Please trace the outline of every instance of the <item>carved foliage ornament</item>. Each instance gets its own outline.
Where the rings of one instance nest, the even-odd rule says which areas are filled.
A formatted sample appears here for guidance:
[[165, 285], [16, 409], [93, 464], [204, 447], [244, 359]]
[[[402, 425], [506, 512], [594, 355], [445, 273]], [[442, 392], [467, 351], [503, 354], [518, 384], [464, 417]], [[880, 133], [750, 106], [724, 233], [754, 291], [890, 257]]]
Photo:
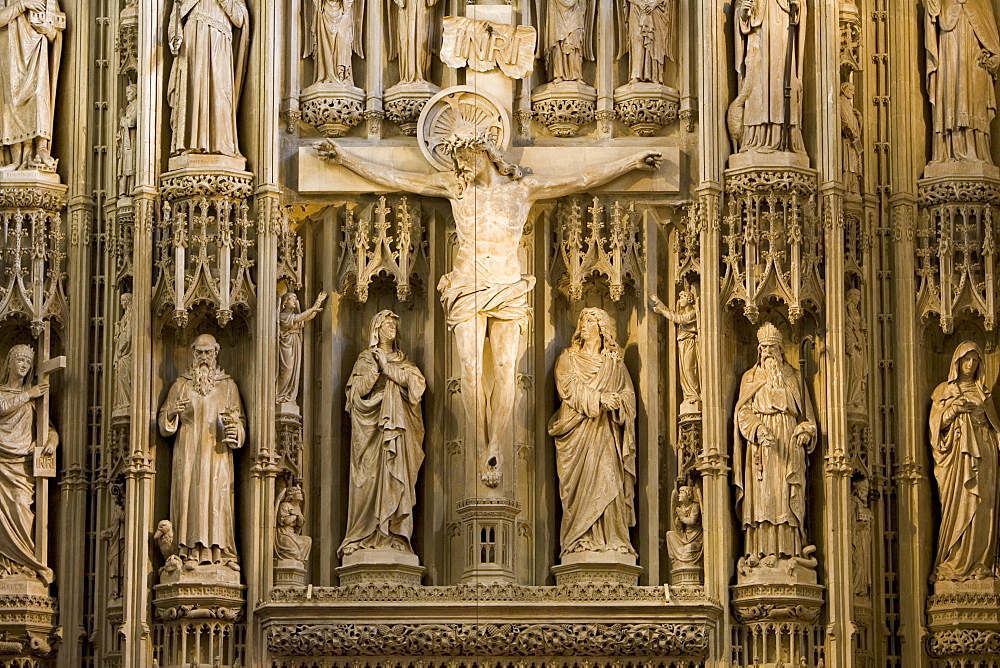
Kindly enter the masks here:
[[15, 314], [29, 319], [36, 334], [41, 331], [42, 323], [50, 318], [61, 320], [67, 306], [65, 291], [65, 241], [60, 217], [56, 211], [62, 202], [62, 195], [42, 192], [23, 192], [19, 189], [4, 189], [0, 199], [0, 321]]
[[371, 656], [381, 655], [414, 656], [673, 656], [704, 657], [708, 649], [707, 627], [701, 624], [662, 623], [658, 624], [463, 624], [385, 625], [334, 624], [324, 625], [276, 625], [267, 629], [267, 649], [275, 656]]

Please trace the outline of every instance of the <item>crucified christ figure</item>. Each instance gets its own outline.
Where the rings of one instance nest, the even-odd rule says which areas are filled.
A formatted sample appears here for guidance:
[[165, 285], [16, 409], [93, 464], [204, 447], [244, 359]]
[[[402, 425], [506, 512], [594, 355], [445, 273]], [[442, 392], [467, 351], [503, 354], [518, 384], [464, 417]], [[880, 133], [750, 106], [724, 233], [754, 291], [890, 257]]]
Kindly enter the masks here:
[[[442, 277], [438, 286], [449, 328], [454, 331], [461, 368], [461, 394], [465, 412], [467, 437], [473, 438], [478, 452], [483, 452], [481, 479], [487, 487], [498, 487], [501, 477], [501, 457], [513, 448], [513, 416], [516, 400], [516, 370], [520, 333], [528, 318], [528, 295], [535, 283], [534, 276], [523, 274], [517, 250], [533, 203], [585, 191], [635, 170], [656, 171], [663, 159], [658, 151], [647, 151], [571, 175], [554, 177], [526, 174], [517, 166], [507, 162], [493, 141], [487, 136], [470, 130], [441, 142], [439, 152], [451, 158], [451, 168], [434, 174], [404, 172], [364, 160], [327, 141], [318, 146], [320, 156], [384, 187], [450, 200], [457, 231], [458, 250], [452, 271]], [[484, 369], [483, 359], [486, 343], [490, 345], [492, 368]], [[492, 393], [486, 395], [487, 379], [492, 376]]]

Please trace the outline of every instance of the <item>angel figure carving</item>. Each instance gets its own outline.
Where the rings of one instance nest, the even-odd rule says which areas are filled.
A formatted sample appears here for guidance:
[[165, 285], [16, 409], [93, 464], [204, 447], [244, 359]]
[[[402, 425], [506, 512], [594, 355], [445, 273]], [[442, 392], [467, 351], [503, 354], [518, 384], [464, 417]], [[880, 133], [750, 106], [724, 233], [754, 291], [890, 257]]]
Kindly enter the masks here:
[[436, 8], [440, 0], [387, 0], [390, 10], [388, 50], [388, 60], [398, 59], [399, 83], [410, 83], [426, 81], [427, 72], [430, 66], [436, 28], [440, 25], [440, 21], [436, 20]]
[[549, 81], [556, 83], [564, 81], [583, 81], [583, 61], [593, 61], [595, 56], [594, 51], [595, 0], [536, 0], [536, 14], [541, 22], [539, 27], [541, 54], [547, 68]]
[[675, 56], [675, 0], [626, 0], [621, 3], [615, 3], [621, 14], [619, 18], [619, 59], [629, 55], [629, 83], [646, 82], [664, 84], [664, 68], [667, 60], [673, 61]]
[[305, 56], [314, 58], [315, 83], [341, 83], [353, 86], [352, 56], [364, 57], [362, 31], [365, 4], [365, 0], [312, 0], [312, 11], [306, 11], [307, 24]]

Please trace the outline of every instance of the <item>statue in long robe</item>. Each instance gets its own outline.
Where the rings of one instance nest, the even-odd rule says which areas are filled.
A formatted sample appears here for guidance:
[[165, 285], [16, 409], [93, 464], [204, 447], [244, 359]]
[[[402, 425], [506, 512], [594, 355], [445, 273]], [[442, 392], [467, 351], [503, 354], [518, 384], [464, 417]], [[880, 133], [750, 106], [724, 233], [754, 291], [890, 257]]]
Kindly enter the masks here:
[[35, 169], [55, 172], [56, 161], [50, 154], [57, 77], [61, 53], [62, 32], [65, 27], [65, 15], [60, 11], [57, 0], [0, 0], [0, 51], [3, 55], [0, 71], [0, 101], [3, 111], [0, 115], [0, 142], [2, 146], [1, 169]]
[[136, 133], [138, 117], [137, 85], [129, 83], [125, 88], [126, 106], [119, 120], [118, 142], [119, 146], [118, 163], [119, 195], [130, 196], [135, 185], [136, 165]]
[[623, 58], [627, 52], [629, 56], [629, 83], [648, 82], [663, 84], [666, 60], [673, 61], [675, 52], [675, 0], [624, 0], [622, 4], [616, 3], [622, 12], [619, 23], [619, 40], [620, 44], [618, 58]]
[[419, 470], [424, 458], [423, 444], [424, 428], [420, 404], [426, 385], [424, 376], [402, 351], [397, 336], [399, 317], [391, 311], [383, 309], [372, 319], [369, 346], [360, 353], [347, 384], [346, 409], [351, 419], [351, 456], [347, 531], [339, 550], [341, 556], [371, 548], [386, 548], [412, 553], [413, 507], [416, 501], [415, 487]]
[[743, 375], [736, 407], [733, 466], [734, 481], [737, 487], [737, 502], [745, 539], [743, 563], [751, 568], [760, 563], [766, 566], [775, 566], [779, 560], [806, 558], [816, 549], [808, 543], [805, 529], [807, 456], [816, 445], [816, 425], [811, 401], [803, 386], [800, 373], [784, 360], [781, 333], [772, 323], [765, 323], [758, 332], [759, 361]]
[[281, 297], [281, 310], [278, 315], [278, 364], [276, 386], [276, 403], [294, 403], [297, 399], [302, 362], [303, 340], [303, 330], [306, 324], [318, 314], [327, 295], [324, 291], [318, 295], [313, 306], [305, 311], [301, 311], [297, 297], [294, 293], [290, 292]]
[[[48, 391], [47, 383], [30, 386], [30, 377], [35, 353], [28, 345], [18, 344], [10, 349], [0, 370], [0, 576], [20, 574], [36, 575], [46, 585], [53, 581], [53, 572], [35, 556], [34, 526], [35, 516], [32, 508], [35, 498], [35, 479], [33, 475], [33, 460], [36, 444], [36, 418], [34, 401]], [[49, 426], [44, 448], [46, 456], [51, 456], [58, 444], [58, 434]]]
[[542, 25], [540, 29], [541, 53], [551, 82], [574, 81], [583, 81], [583, 65], [585, 60], [594, 60], [594, 32], [595, 4], [594, 0], [535, 0]]
[[387, 0], [394, 11], [389, 23], [388, 60], [398, 59], [399, 75], [399, 83], [425, 82], [431, 63], [432, 48], [436, 32], [440, 24], [435, 18], [435, 7], [440, 0]]
[[735, 9], [736, 65], [739, 82], [737, 97], [730, 107], [727, 121], [730, 131], [741, 152], [750, 150], [763, 152], [786, 151], [805, 154], [801, 131], [803, 54], [805, 42], [806, 4], [804, 0], [740, 0]]
[[990, 124], [996, 114], [995, 82], [1000, 61], [1000, 40], [992, 3], [987, 0], [926, 0], [925, 5], [925, 31], [926, 83], [932, 110], [932, 161], [956, 160], [992, 163], [990, 152]]
[[[171, 154], [202, 153], [239, 157], [236, 116], [247, 51], [249, 27], [249, 14], [244, 0], [174, 0], [168, 28], [168, 43], [174, 58], [168, 82], [168, 103], [171, 108]], [[234, 49], [234, 29], [239, 29], [239, 37]]]
[[704, 549], [704, 531], [702, 526], [700, 493], [698, 487], [691, 485], [683, 485], [675, 492], [673, 528], [665, 534], [667, 548], [673, 568], [684, 567], [696, 567], [702, 564]]
[[275, 541], [274, 548], [276, 558], [280, 560], [304, 562], [308, 559], [312, 543], [311, 537], [302, 534], [305, 520], [302, 508], [304, 497], [301, 485], [292, 485], [284, 490], [278, 502], [275, 523]]
[[867, 413], [868, 349], [867, 335], [868, 327], [860, 308], [861, 292], [856, 288], [852, 288], [846, 293], [845, 346], [847, 372], [846, 403], [848, 413], [863, 414]]
[[307, 32], [307, 46], [305, 56], [314, 56], [315, 83], [341, 83], [353, 85], [353, 69], [352, 56], [356, 53], [359, 57], [364, 58], [361, 32], [365, 5], [364, 0], [313, 0], [314, 6]]
[[176, 542], [177, 553], [185, 570], [193, 570], [203, 564], [222, 564], [239, 571], [234, 528], [234, 468], [231, 450], [242, 447], [245, 437], [244, 418], [238, 389], [234, 380], [217, 365], [219, 345], [211, 334], [203, 334], [196, 337], [191, 347], [193, 358], [192, 366], [173, 383], [159, 412], [159, 432], [166, 437], [176, 434], [172, 460], [170, 503], [170, 517]]
[[1000, 425], [990, 389], [986, 385], [982, 351], [975, 342], [960, 343], [953, 355], [947, 380], [937, 386], [932, 395], [929, 425], [935, 475], [941, 506], [941, 514], [934, 579], [957, 581], [995, 577], [997, 564], [998, 516], [998, 470], [1000, 466]]
[[862, 162], [862, 135], [863, 119], [854, 102], [855, 94], [855, 85], [851, 82], [843, 82], [841, 86], [838, 104], [840, 113], [842, 156], [843, 179], [846, 187], [851, 191], [857, 193], [861, 192]]
[[852, 482], [853, 525], [852, 542], [852, 593], [859, 597], [870, 597], [872, 585], [872, 546], [874, 514], [870, 506], [870, 492], [868, 479], [862, 476]]
[[561, 405], [549, 421], [547, 433], [555, 438], [556, 459], [560, 498], [562, 503], [561, 556], [577, 552], [613, 552], [635, 556], [629, 537], [629, 528], [635, 524], [636, 441], [635, 432], [636, 408], [633, 384], [623, 359], [623, 351], [616, 341], [611, 317], [601, 308], [587, 308], [582, 311], [570, 346], [560, 354], [555, 367], [555, 382]]
[[113, 415], [127, 415], [131, 406], [132, 398], [132, 379], [133, 345], [131, 333], [131, 324], [134, 315], [132, 305], [133, 293], [123, 293], [120, 298], [123, 313], [115, 325], [114, 336], [114, 355], [113, 364], [114, 376]]
[[698, 316], [694, 294], [685, 290], [679, 293], [675, 310], [671, 310], [655, 295], [650, 294], [650, 301], [654, 312], [666, 318], [675, 324], [677, 328], [676, 339], [677, 343], [679, 375], [683, 397], [680, 414], [700, 413], [701, 404], [700, 381], [700, 354], [698, 348]]

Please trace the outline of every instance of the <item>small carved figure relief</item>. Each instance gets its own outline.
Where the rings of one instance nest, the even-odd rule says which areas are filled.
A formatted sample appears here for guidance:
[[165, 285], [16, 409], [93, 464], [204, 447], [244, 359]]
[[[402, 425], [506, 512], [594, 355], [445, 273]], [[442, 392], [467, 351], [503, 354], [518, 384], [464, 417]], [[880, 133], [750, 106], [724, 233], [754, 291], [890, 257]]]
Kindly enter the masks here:
[[313, 0], [313, 10], [308, 16], [307, 42], [305, 56], [314, 56], [315, 83], [342, 83], [353, 85], [352, 57], [354, 53], [363, 58], [362, 28], [364, 15], [365, 0]]
[[183, 565], [183, 563], [178, 555], [178, 548], [172, 524], [170, 520], [161, 520], [158, 524], [153, 536], [153, 539], [156, 544], [165, 564], [162, 570], [166, 573], [170, 573], [178, 571]]
[[58, 163], [50, 154], [57, 75], [61, 56], [62, 34], [66, 24], [66, 17], [60, 10], [57, 0], [0, 0], [0, 51], [6, 55], [0, 74], [0, 103], [4, 107], [0, 119], [0, 141], [2, 145], [0, 168], [5, 170], [28, 169], [54, 172]]
[[297, 296], [292, 292], [287, 292], [280, 299], [280, 310], [278, 316], [278, 362], [276, 392], [276, 403], [295, 403], [298, 395], [302, 361], [303, 337], [303, 330], [306, 324], [314, 318], [322, 310], [322, 306], [327, 296], [325, 292], [320, 292], [311, 308], [301, 312]]
[[126, 106], [120, 118], [118, 134], [118, 142], [119, 146], [118, 161], [119, 195], [130, 196], [135, 185], [137, 155], [135, 149], [136, 132], [138, 117], [138, 109], [137, 88], [136, 84], [129, 83], [125, 88]]
[[[168, 83], [168, 103], [171, 108], [171, 154], [194, 153], [218, 154], [239, 157], [236, 114], [243, 77], [249, 39], [249, 15], [245, 0], [174, 0], [168, 27], [168, 45], [174, 57]], [[238, 40], [234, 46], [234, 29], [239, 31]]]
[[701, 409], [700, 390], [700, 355], [698, 347], [698, 314], [694, 294], [686, 290], [679, 293], [675, 310], [670, 310], [656, 295], [650, 294], [649, 298], [654, 311], [677, 325], [677, 339], [679, 374], [683, 396], [683, 400], [679, 411], [681, 415], [699, 413]]
[[777, 151], [805, 154], [801, 128], [802, 112], [802, 79], [807, 5], [804, 0], [739, 0], [735, 9], [736, 65], [739, 81], [737, 98], [730, 106], [727, 119], [730, 132], [740, 151], [772, 152]]
[[982, 352], [976, 343], [965, 341], [956, 348], [950, 365], [948, 379], [937, 386], [932, 395], [929, 426], [935, 475], [941, 506], [941, 516], [934, 580], [960, 581], [995, 577], [997, 561], [998, 503], [998, 469], [1000, 465], [1000, 424], [990, 390], [987, 386]]
[[398, 59], [400, 83], [425, 82], [431, 63], [432, 47], [440, 21], [436, 21], [436, 6], [440, 0], [386, 0], [394, 14], [389, 21], [388, 60]]
[[[35, 495], [35, 480], [31, 464], [36, 445], [36, 418], [34, 401], [48, 392], [48, 382], [30, 386], [34, 355], [33, 350], [28, 345], [16, 344], [9, 350], [0, 373], [0, 577], [21, 574], [36, 576], [46, 585], [53, 581], [53, 572], [35, 556], [34, 523], [36, 519], [32, 507]], [[54, 453], [59, 441], [58, 433], [49, 425], [44, 445], [44, 456], [49, 457]], [[49, 518], [38, 518], [42, 522], [47, 522]]]
[[852, 542], [852, 586], [853, 594], [858, 597], [870, 597], [872, 585], [872, 547], [874, 514], [870, 507], [870, 492], [868, 480], [865, 476], [859, 476], [852, 484], [853, 525]]
[[990, 155], [990, 124], [996, 114], [995, 82], [1000, 64], [1000, 41], [992, 3], [987, 0], [928, 0], [925, 4], [925, 33], [926, 77], [928, 94], [932, 107], [932, 161], [955, 160], [992, 163]]
[[101, 538], [106, 542], [107, 568], [108, 579], [110, 583], [108, 594], [109, 599], [119, 599], [123, 593], [122, 588], [123, 580], [122, 563], [122, 542], [124, 529], [125, 517], [122, 506], [116, 501], [111, 504], [111, 517], [106, 528], [101, 533]]
[[292, 485], [284, 490], [278, 500], [275, 524], [275, 557], [279, 560], [285, 560], [303, 562], [307, 561], [311, 550], [312, 540], [309, 536], [303, 535], [303, 528], [305, 520], [302, 508], [304, 497], [301, 485]]
[[636, 477], [635, 395], [631, 378], [624, 363], [623, 352], [616, 340], [613, 321], [608, 313], [598, 308], [586, 308], [581, 312], [571, 345], [558, 357], [555, 368], [555, 382], [561, 405], [549, 421], [547, 433], [555, 438], [557, 472], [563, 512], [561, 531], [561, 552], [563, 556], [579, 552], [613, 552], [637, 556], [629, 540], [629, 528], [635, 524], [634, 498]]
[[113, 415], [128, 415], [131, 406], [132, 396], [132, 377], [133, 347], [131, 331], [131, 326], [133, 318], [132, 293], [123, 293], [120, 298], [122, 310], [122, 314], [115, 325], [114, 338], [114, 353], [113, 366], [114, 374]]
[[372, 320], [368, 345], [359, 355], [347, 384], [347, 410], [351, 418], [351, 458], [347, 532], [338, 552], [342, 556], [367, 548], [388, 548], [410, 553], [417, 476], [424, 457], [423, 445], [424, 429], [420, 403], [426, 386], [423, 374], [405, 355], [397, 337], [399, 318], [393, 311], [382, 310]]
[[[588, 170], [554, 178], [522, 173], [520, 168], [506, 161], [494, 140], [472, 122], [449, 118], [455, 131], [433, 147], [436, 155], [448, 157], [447, 165], [435, 175], [405, 172], [363, 160], [327, 141], [317, 147], [322, 158], [342, 165], [370, 181], [401, 191], [449, 199], [458, 235], [458, 250], [452, 271], [442, 276], [439, 285], [448, 328], [455, 332], [457, 355], [462, 368], [461, 395], [465, 407], [466, 429], [476, 434], [468, 439], [486, 454], [482, 478], [487, 487], [499, 485], [502, 453], [512, 454], [513, 413], [516, 402], [516, 368], [520, 334], [528, 318], [528, 297], [536, 277], [522, 273], [518, 251], [529, 212], [535, 202], [581, 192], [635, 170], [657, 170], [663, 159], [658, 151], [647, 151]], [[483, 352], [487, 342], [492, 350], [493, 396], [485, 396]], [[483, 202], [494, 203], [485, 208]]]
[[594, 36], [595, 0], [536, 0], [537, 14], [542, 24], [539, 30], [541, 37], [541, 52], [551, 82], [574, 81], [583, 82], [583, 64], [585, 60], [594, 61]]
[[847, 359], [847, 376], [846, 399], [848, 414], [867, 414], [868, 350], [867, 334], [869, 329], [860, 309], [861, 291], [853, 287], [846, 292], [845, 350]]
[[626, 51], [630, 56], [629, 83], [644, 82], [663, 84], [666, 60], [674, 61], [675, 37], [675, 0], [624, 0], [622, 4], [616, 3], [623, 14], [619, 23], [620, 33], [619, 37], [620, 49], [619, 58], [625, 57]]
[[170, 503], [170, 521], [175, 532], [177, 551], [185, 570], [190, 571], [203, 564], [222, 564], [239, 571], [234, 528], [234, 471], [231, 450], [242, 446], [245, 438], [244, 420], [239, 391], [234, 380], [217, 365], [219, 345], [211, 334], [201, 334], [191, 344], [192, 360], [190, 368], [173, 383], [159, 413], [159, 428], [162, 435], [168, 437], [176, 434], [172, 461]]
[[855, 86], [851, 81], [841, 83], [839, 101], [842, 146], [843, 178], [846, 186], [850, 191], [859, 193], [861, 189], [862, 165], [861, 157], [862, 145], [862, 117], [854, 102], [855, 92]]
[[673, 506], [674, 510], [673, 528], [666, 533], [666, 542], [669, 555], [672, 561], [672, 567], [696, 567], [701, 565], [703, 556], [703, 529], [701, 517], [701, 497], [699, 488], [695, 485], [681, 485], [674, 494]]
[[751, 569], [761, 565], [771, 569], [784, 560], [794, 560], [805, 565], [815, 564], [815, 560], [808, 557], [816, 550], [808, 542], [805, 529], [807, 455], [815, 448], [817, 431], [812, 405], [800, 373], [785, 361], [782, 346], [783, 337], [777, 327], [768, 322], [758, 330], [758, 363], [746, 372], [742, 378], [736, 407], [733, 470], [745, 542], [741, 568]]

